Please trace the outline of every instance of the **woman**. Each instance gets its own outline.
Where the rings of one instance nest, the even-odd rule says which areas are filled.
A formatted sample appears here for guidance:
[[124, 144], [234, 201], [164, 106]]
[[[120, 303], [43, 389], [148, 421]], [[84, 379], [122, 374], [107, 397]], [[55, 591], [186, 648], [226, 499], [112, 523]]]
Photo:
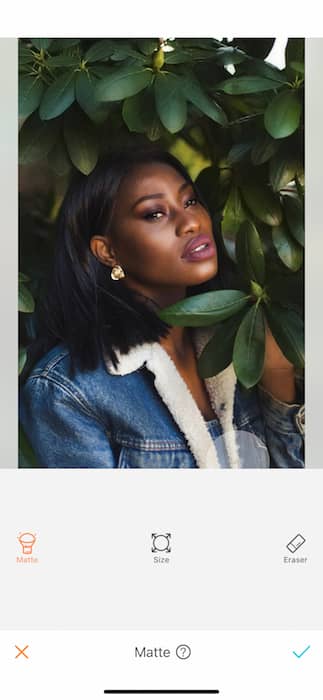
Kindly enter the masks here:
[[[87, 177], [80, 176], [67, 193], [61, 212], [52, 286], [47, 301], [43, 349], [47, 352], [35, 364], [21, 392], [21, 421], [42, 467], [139, 468], [207, 468], [248, 466], [303, 467], [303, 410], [296, 395], [294, 369], [283, 355], [268, 331], [264, 371], [259, 387], [252, 391], [245, 391], [236, 380], [232, 365], [212, 379], [202, 380], [197, 373], [197, 359], [211, 330], [170, 327], [155, 312], [201, 290], [218, 275], [218, 256], [209, 213], [186, 170], [168, 153], [157, 151], [135, 151], [112, 154]], [[239, 436], [249, 437], [260, 459], [249, 463], [248, 456], [239, 454]]]

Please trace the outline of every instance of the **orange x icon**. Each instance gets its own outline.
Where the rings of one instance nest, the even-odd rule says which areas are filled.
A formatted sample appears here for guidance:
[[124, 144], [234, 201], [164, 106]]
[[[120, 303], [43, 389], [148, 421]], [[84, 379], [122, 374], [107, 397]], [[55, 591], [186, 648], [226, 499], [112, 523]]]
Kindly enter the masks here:
[[29, 645], [27, 645], [23, 648], [25, 649], [20, 649], [16, 644], [15, 646], [19, 653], [17, 654], [15, 658], [17, 659], [20, 655], [22, 655], [26, 658], [28, 659], [29, 658], [27, 654], [25, 652]]

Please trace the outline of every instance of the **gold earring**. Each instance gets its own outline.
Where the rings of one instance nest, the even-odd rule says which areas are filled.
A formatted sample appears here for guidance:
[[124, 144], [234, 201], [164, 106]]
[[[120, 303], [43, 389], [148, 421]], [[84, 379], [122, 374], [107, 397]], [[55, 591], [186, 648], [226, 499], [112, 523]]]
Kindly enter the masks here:
[[125, 277], [125, 273], [121, 266], [119, 265], [114, 265], [111, 271], [111, 278], [116, 281], [117, 281]]

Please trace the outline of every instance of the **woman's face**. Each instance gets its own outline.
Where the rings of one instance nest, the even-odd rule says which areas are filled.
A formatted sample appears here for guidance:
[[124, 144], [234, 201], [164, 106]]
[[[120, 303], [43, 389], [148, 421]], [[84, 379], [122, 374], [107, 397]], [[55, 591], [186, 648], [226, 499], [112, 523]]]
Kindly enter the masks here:
[[162, 163], [141, 164], [125, 178], [119, 190], [108, 240], [107, 250], [111, 256], [111, 263], [121, 265], [126, 275], [121, 283], [155, 300], [160, 306], [164, 306], [184, 297], [187, 287], [197, 285], [212, 278], [217, 273], [217, 253], [214, 241], [211, 220], [207, 211], [197, 198], [191, 184], [187, 182], [181, 174], [170, 166]]

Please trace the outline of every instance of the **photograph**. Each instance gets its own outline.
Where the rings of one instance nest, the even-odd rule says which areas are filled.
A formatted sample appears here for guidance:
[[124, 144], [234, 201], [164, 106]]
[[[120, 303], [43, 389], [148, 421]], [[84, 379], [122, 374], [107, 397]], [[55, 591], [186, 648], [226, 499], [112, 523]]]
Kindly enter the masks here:
[[305, 89], [304, 38], [19, 38], [19, 468], [222, 469], [306, 468], [304, 453], [304, 184], [304, 95]]

